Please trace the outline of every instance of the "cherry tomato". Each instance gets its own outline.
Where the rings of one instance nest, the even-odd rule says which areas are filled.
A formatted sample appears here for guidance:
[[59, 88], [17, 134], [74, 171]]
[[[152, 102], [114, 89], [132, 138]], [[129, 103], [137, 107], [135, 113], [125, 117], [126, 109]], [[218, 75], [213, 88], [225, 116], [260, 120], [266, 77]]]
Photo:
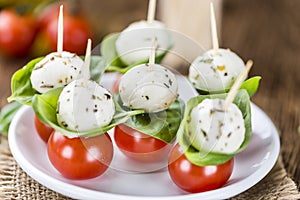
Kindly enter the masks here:
[[34, 118], [34, 122], [36, 130], [39, 136], [43, 141], [47, 143], [48, 140], [50, 136], [54, 129], [51, 127], [47, 125], [40, 121], [38, 117], [35, 114]]
[[[83, 17], [84, 16], [76, 16], [65, 14], [64, 15], [64, 20], [63, 24], [64, 28], [63, 39], [63, 50], [75, 53], [79, 55], [84, 55], [86, 47], [87, 40], [92, 37], [91, 36], [91, 32], [90, 27], [88, 23]], [[56, 51], [57, 45], [57, 16], [56, 18], [52, 18], [45, 28], [45, 32], [47, 36], [49, 39], [52, 50], [52, 51]]]
[[0, 49], [5, 55], [10, 56], [17, 56], [17, 57], [26, 55], [28, 53], [31, 46], [34, 40], [36, 33], [37, 28], [34, 21], [31, 17], [27, 16], [22, 16], [18, 15], [15, 11], [9, 10], [2, 10], [0, 13]]
[[122, 124], [115, 127], [114, 137], [116, 144], [122, 153], [128, 157], [134, 160], [145, 162], [156, 162], [161, 161], [166, 158], [171, 149], [172, 145], [160, 140], [145, 134], [141, 132], [131, 128], [123, 124]]
[[96, 177], [102, 174], [106, 171], [110, 164], [112, 160], [113, 156], [113, 146], [110, 138], [107, 133], [99, 135], [100, 136], [81, 138], [69, 138], [54, 130], [49, 139], [47, 148], [48, 154], [49, 159], [53, 165], [64, 177], [77, 180], [88, 179]]
[[194, 193], [207, 191], [219, 188], [223, 186], [227, 181], [230, 177], [232, 173], [234, 165], [234, 160], [233, 158], [226, 162], [226, 163], [214, 166], [198, 166], [193, 164], [187, 159], [178, 143], [171, 151], [169, 158], [168, 167], [169, 173], [171, 178], [176, 185], [180, 188], [188, 192]]

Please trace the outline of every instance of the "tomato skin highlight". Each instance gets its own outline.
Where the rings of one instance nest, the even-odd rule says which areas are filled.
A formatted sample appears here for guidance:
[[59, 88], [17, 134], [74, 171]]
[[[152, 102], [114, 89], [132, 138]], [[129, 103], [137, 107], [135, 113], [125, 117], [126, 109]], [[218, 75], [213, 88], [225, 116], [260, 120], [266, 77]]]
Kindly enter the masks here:
[[176, 185], [183, 190], [188, 192], [193, 193], [203, 192], [219, 188], [221, 187], [227, 182], [231, 175], [234, 167], [234, 160], [233, 158], [223, 164], [218, 165], [214, 166], [198, 166], [193, 164], [187, 159], [178, 143], [172, 150], [169, 157], [168, 166], [169, 174], [171, 178]]
[[35, 128], [40, 138], [41, 138], [46, 144], [51, 134], [54, 130], [53, 128], [47, 125], [40, 121], [36, 115], [34, 115], [34, 120]]
[[167, 156], [171, 149], [172, 145], [160, 140], [145, 134], [141, 132], [131, 128], [123, 124], [122, 124], [115, 127], [114, 137], [116, 144], [122, 153], [129, 158], [137, 161], [146, 162], [158, 162], [164, 160]]
[[54, 130], [49, 139], [47, 148], [48, 154], [49, 159], [53, 166], [65, 177], [71, 179], [80, 180], [94, 178], [103, 174], [108, 168], [112, 160], [113, 156], [113, 146], [110, 138], [107, 133], [99, 135], [99, 136], [83, 138], [69, 138]]

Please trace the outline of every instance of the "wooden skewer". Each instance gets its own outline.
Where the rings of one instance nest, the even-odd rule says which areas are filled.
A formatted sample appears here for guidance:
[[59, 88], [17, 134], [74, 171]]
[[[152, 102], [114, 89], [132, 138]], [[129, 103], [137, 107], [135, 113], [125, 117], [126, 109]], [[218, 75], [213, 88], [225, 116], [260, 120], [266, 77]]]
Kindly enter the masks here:
[[217, 31], [217, 27], [216, 22], [214, 9], [212, 1], [210, 4], [210, 13], [211, 29], [212, 38], [213, 48], [216, 55], [218, 53], [219, 45]]
[[83, 71], [83, 75], [84, 83], [86, 84], [87, 82], [90, 78], [90, 68], [91, 52], [91, 39], [88, 39], [86, 51], [84, 66]]
[[154, 39], [153, 37], [152, 44], [150, 55], [149, 58], [149, 63], [150, 67], [155, 64], [156, 49], [157, 45], [157, 38], [155, 37]]
[[225, 102], [224, 111], [228, 111], [227, 110], [233, 101], [236, 95], [239, 90], [239, 89], [243, 82], [247, 77], [250, 70], [253, 64], [253, 62], [254, 61], [250, 60], [246, 63], [246, 67], [240, 74], [237, 78], [235, 82], [231, 88], [229, 92], [227, 98], [226, 96]]
[[57, 40], [57, 51], [58, 53], [62, 53], [63, 49], [63, 5], [61, 5], [60, 8], [58, 19], [58, 25]]
[[148, 23], [152, 23], [153, 22], [155, 18], [156, 6], [156, 0], [149, 0], [148, 12], [147, 21]]

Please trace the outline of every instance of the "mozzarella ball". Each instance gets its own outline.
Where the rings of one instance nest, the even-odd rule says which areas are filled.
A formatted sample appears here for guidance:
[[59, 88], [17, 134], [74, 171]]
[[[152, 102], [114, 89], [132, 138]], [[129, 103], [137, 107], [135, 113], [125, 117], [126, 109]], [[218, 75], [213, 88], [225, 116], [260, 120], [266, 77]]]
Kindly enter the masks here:
[[49, 54], [39, 62], [35, 66], [32, 71], [31, 77], [30, 78], [32, 86], [34, 89], [41, 93], [44, 93], [51, 89], [64, 86], [70, 82], [80, 77], [81, 71], [84, 64], [83, 60], [75, 54], [67, 52], [57, 53], [59, 52], [54, 52]]
[[88, 81], [85, 86], [83, 79], [79, 79], [74, 81], [70, 83], [65, 87], [61, 93], [58, 101], [57, 114], [57, 119], [59, 124], [67, 129], [75, 131], [86, 131], [102, 127], [110, 124], [115, 112], [115, 108], [112, 95], [104, 88], [93, 81]]
[[190, 67], [189, 72], [189, 78], [194, 87], [201, 90], [206, 91], [212, 92], [214, 91], [221, 92], [231, 87], [235, 81], [238, 75], [245, 69], [245, 65], [242, 59], [236, 54], [229, 50], [223, 49], [218, 49], [217, 55], [214, 50], [210, 50], [205, 53], [194, 60]]
[[139, 62], [146, 61], [149, 57], [151, 50], [152, 45], [153, 47], [153, 39], [156, 38], [157, 40], [157, 50], [156, 54], [160, 55], [166, 52], [171, 46], [170, 35], [167, 30], [164, 24], [158, 21], [153, 21], [153, 24], [146, 21], [140, 21], [131, 24], [124, 30], [120, 34], [116, 42], [116, 48], [117, 52], [121, 59], [126, 65], [130, 65], [135, 64]]
[[206, 99], [197, 106], [192, 110], [191, 115], [191, 120], [188, 126], [189, 133], [191, 138], [192, 144], [196, 149], [205, 151], [206, 152], [213, 152], [220, 153], [229, 154], [233, 153], [239, 149], [243, 142], [245, 138], [245, 129], [243, 116], [240, 110], [235, 104], [231, 104], [227, 111], [222, 111], [226, 100], [220, 99]]
[[151, 65], [147, 64], [143, 64], [133, 68], [123, 75], [120, 81], [119, 88], [119, 93], [124, 106], [128, 107], [132, 109], [142, 109], [148, 112], [158, 112], [167, 109], [176, 99], [178, 95], [178, 86], [176, 78], [174, 74], [163, 66], [157, 64]]

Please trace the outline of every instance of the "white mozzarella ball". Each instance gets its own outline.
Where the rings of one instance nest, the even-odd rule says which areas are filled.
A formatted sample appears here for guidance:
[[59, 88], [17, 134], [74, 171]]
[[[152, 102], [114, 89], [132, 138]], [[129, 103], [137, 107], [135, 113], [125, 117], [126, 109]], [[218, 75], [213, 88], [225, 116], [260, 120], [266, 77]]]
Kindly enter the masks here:
[[230, 88], [233, 84], [240, 73], [245, 69], [245, 65], [242, 59], [236, 54], [229, 50], [225, 49], [218, 49], [217, 55], [214, 50], [210, 50], [203, 54], [203, 55], [196, 58], [191, 65], [189, 71], [189, 78], [194, 87], [201, 90], [213, 92], [214, 91], [218, 91], [220, 92]]
[[70, 83], [65, 87], [60, 95], [58, 102], [57, 117], [59, 124], [70, 130], [77, 131], [86, 131], [102, 127], [108, 125], [111, 121], [113, 117], [115, 112], [115, 108], [112, 95], [104, 88], [93, 81], [88, 81], [85, 86], [83, 79], [79, 79], [74, 81]]
[[245, 138], [245, 131], [244, 120], [241, 112], [235, 104], [231, 104], [226, 112], [222, 111], [226, 100], [220, 99], [206, 99], [197, 106], [192, 110], [191, 115], [191, 120], [188, 126], [189, 128], [189, 132], [191, 137], [192, 145], [199, 150], [202, 150], [208, 152], [215, 152], [220, 153], [229, 154], [233, 153], [239, 149], [243, 142]]
[[134, 109], [142, 109], [148, 112], [156, 112], [164, 110], [168, 108], [176, 99], [178, 95], [178, 87], [177, 80], [175, 76], [171, 71], [160, 65], [156, 64], [150, 66], [149, 64], [143, 64], [133, 68], [123, 75], [120, 82], [119, 89], [119, 93], [122, 100], [124, 106]]
[[33, 70], [30, 78], [32, 86], [34, 89], [41, 93], [44, 93], [51, 89], [64, 86], [80, 77], [81, 71], [84, 64], [83, 60], [75, 54], [67, 52], [57, 53], [59, 52], [54, 52], [49, 54], [39, 62], [35, 66]]
[[158, 21], [153, 21], [153, 24], [146, 21], [140, 21], [131, 24], [125, 29], [121, 32], [116, 42], [116, 48], [117, 52], [121, 59], [125, 64], [129, 65], [144, 61], [148, 59], [151, 51], [151, 47], [153, 46], [153, 39], [156, 38], [157, 40], [157, 50], [156, 54], [160, 55], [167, 51], [170, 47], [171, 43], [170, 35], [167, 30], [164, 24]]

